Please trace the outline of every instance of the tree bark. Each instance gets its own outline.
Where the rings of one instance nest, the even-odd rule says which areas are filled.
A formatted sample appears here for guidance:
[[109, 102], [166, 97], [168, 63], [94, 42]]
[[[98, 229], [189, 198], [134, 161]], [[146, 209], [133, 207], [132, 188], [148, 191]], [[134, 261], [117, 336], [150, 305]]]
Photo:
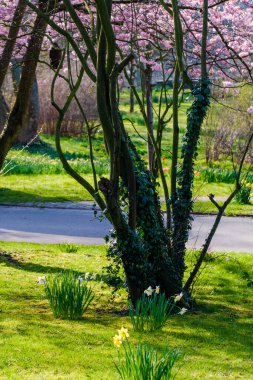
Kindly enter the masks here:
[[1, 91], [0, 89], [0, 132], [2, 131], [4, 127], [7, 120], [8, 115], [9, 111], [9, 108]]
[[[29, 143], [33, 141], [39, 141], [38, 135], [39, 119], [39, 96], [38, 85], [36, 77], [32, 86], [32, 90], [30, 99], [29, 110], [27, 114], [27, 118], [24, 120], [23, 125], [19, 134], [15, 142], [24, 145]], [[19, 87], [21, 72], [21, 68], [22, 62], [21, 60], [13, 59], [12, 62], [12, 75], [15, 92], [17, 92]]]
[[[0, 137], [0, 169], [2, 166], [5, 158], [8, 152], [16, 140], [27, 118], [32, 90], [32, 88], [35, 78], [35, 74], [43, 40], [47, 26], [47, 22], [39, 16], [37, 16], [34, 25], [32, 33], [22, 65], [22, 72], [19, 86], [14, 105], [12, 109], [6, 125]], [[41, 8], [46, 5], [43, 1], [40, 4]]]
[[0, 61], [0, 89], [1, 89], [8, 69], [11, 59], [20, 27], [24, 14], [26, 7], [26, 5], [25, 0], [19, 0], [19, 2], [16, 8], [12, 22], [11, 26], [10, 27], [8, 37], [5, 44]]

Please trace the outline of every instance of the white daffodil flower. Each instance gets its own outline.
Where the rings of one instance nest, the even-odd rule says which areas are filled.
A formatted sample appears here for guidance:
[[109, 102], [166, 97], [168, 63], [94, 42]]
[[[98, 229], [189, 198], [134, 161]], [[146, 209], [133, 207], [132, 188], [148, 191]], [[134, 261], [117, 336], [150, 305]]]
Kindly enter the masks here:
[[86, 273], [84, 278], [86, 279], [84, 280], [89, 280], [90, 276], [90, 273], [88, 272]]
[[97, 275], [96, 274], [94, 271], [93, 273], [90, 277], [90, 280], [95, 280]]
[[182, 308], [178, 314], [182, 315], [186, 313], [188, 310], [189, 309], [183, 308]]
[[84, 279], [80, 276], [79, 275], [78, 279], [77, 279], [80, 285], [83, 283]]
[[37, 280], [39, 284], [43, 285], [46, 284], [46, 276], [42, 276], [38, 277], [38, 280]]
[[147, 296], [151, 296], [154, 290], [153, 290], [151, 286], [149, 286], [144, 292]]
[[175, 296], [174, 301], [175, 302], [179, 302], [183, 296], [183, 295], [182, 291], [180, 294]]

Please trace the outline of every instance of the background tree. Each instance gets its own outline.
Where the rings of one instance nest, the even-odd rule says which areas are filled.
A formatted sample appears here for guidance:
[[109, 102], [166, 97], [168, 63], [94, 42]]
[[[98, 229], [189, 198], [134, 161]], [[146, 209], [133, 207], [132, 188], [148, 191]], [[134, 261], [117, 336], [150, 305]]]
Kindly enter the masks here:
[[[14, 92], [17, 94], [20, 80], [22, 61], [24, 52], [23, 44], [25, 44], [29, 34], [29, 16], [25, 13], [26, 7], [24, 0], [19, 0], [21, 1], [5, 4], [2, 10], [3, 33], [9, 30], [8, 35], [2, 42], [2, 55], [0, 61], [0, 83], [1, 93], [0, 106], [2, 110], [0, 124], [0, 131], [3, 130], [10, 111], [3, 94], [2, 90], [5, 78], [8, 72], [8, 68], [11, 66], [13, 81]], [[21, 131], [15, 141], [24, 144], [31, 142], [36, 138], [38, 130], [38, 118], [39, 114], [38, 101], [38, 89], [37, 82], [35, 79], [33, 86], [29, 103], [29, 111], [23, 119]], [[8, 27], [10, 15], [14, 10], [14, 16], [9, 26]]]

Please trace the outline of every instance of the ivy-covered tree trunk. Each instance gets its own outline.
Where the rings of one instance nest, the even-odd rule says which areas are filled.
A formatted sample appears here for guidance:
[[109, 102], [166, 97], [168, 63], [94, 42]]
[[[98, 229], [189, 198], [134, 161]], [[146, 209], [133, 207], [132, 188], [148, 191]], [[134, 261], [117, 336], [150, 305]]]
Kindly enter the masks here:
[[173, 261], [178, 274], [182, 280], [185, 271], [184, 256], [192, 219], [191, 215], [193, 203], [192, 190], [194, 175], [194, 161], [197, 157], [197, 150], [200, 134], [200, 129], [208, 108], [210, 95], [209, 82], [208, 80], [203, 80], [194, 87], [191, 94], [194, 96], [194, 102], [188, 111], [187, 124], [187, 130], [184, 139], [184, 143], [182, 149], [182, 165], [181, 169], [177, 174], [177, 182], [178, 186], [172, 198], [173, 222], [173, 233], [172, 237], [173, 253]]
[[[210, 93], [207, 80], [198, 84], [192, 91], [195, 100], [188, 114], [186, 139], [182, 154], [183, 162], [181, 171], [178, 175], [178, 186], [176, 192], [176, 197], [172, 199], [173, 213], [173, 224], [170, 232], [166, 229], [156, 188], [149, 171], [145, 169], [145, 165], [137, 154], [132, 142], [128, 142], [131, 149], [136, 181], [136, 226], [132, 230], [128, 225], [122, 214], [120, 219], [113, 219], [115, 230], [107, 256], [113, 261], [114, 265], [108, 267], [111, 280], [114, 285], [119, 282], [119, 278], [117, 278], [115, 268], [119, 268], [121, 261], [125, 270], [126, 279], [131, 297], [134, 303], [146, 287], [159, 285], [162, 291], [169, 296], [179, 293], [183, 290], [183, 277], [185, 269], [185, 254], [189, 231], [191, 227], [192, 193], [194, 159], [196, 156], [200, 127], [209, 105], [209, 97]], [[111, 210], [110, 202], [109, 180], [106, 194], [104, 186], [101, 188], [106, 198], [109, 212], [113, 214], [113, 207], [119, 211], [125, 205], [129, 205], [127, 184], [121, 183], [118, 203], [114, 203]]]

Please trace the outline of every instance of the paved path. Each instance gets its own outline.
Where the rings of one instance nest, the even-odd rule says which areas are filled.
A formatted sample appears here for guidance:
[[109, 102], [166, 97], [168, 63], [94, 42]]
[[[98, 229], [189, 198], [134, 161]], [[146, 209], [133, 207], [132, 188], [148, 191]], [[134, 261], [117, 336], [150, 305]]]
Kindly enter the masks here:
[[[0, 206], [0, 239], [5, 241], [49, 243], [71, 242], [75, 243], [86, 244], [99, 245], [104, 243], [103, 236], [108, 233], [111, 227], [108, 221], [104, 220], [101, 223], [98, 219], [94, 219], [93, 212], [87, 207], [83, 209], [61, 208], [56, 209], [52, 208], [16, 207]], [[222, 251], [240, 251], [253, 253], [253, 218], [231, 217], [224, 217], [211, 244], [211, 250]], [[198, 248], [202, 245], [215, 217], [195, 215], [194, 218], [193, 228], [190, 237], [188, 247]]]

